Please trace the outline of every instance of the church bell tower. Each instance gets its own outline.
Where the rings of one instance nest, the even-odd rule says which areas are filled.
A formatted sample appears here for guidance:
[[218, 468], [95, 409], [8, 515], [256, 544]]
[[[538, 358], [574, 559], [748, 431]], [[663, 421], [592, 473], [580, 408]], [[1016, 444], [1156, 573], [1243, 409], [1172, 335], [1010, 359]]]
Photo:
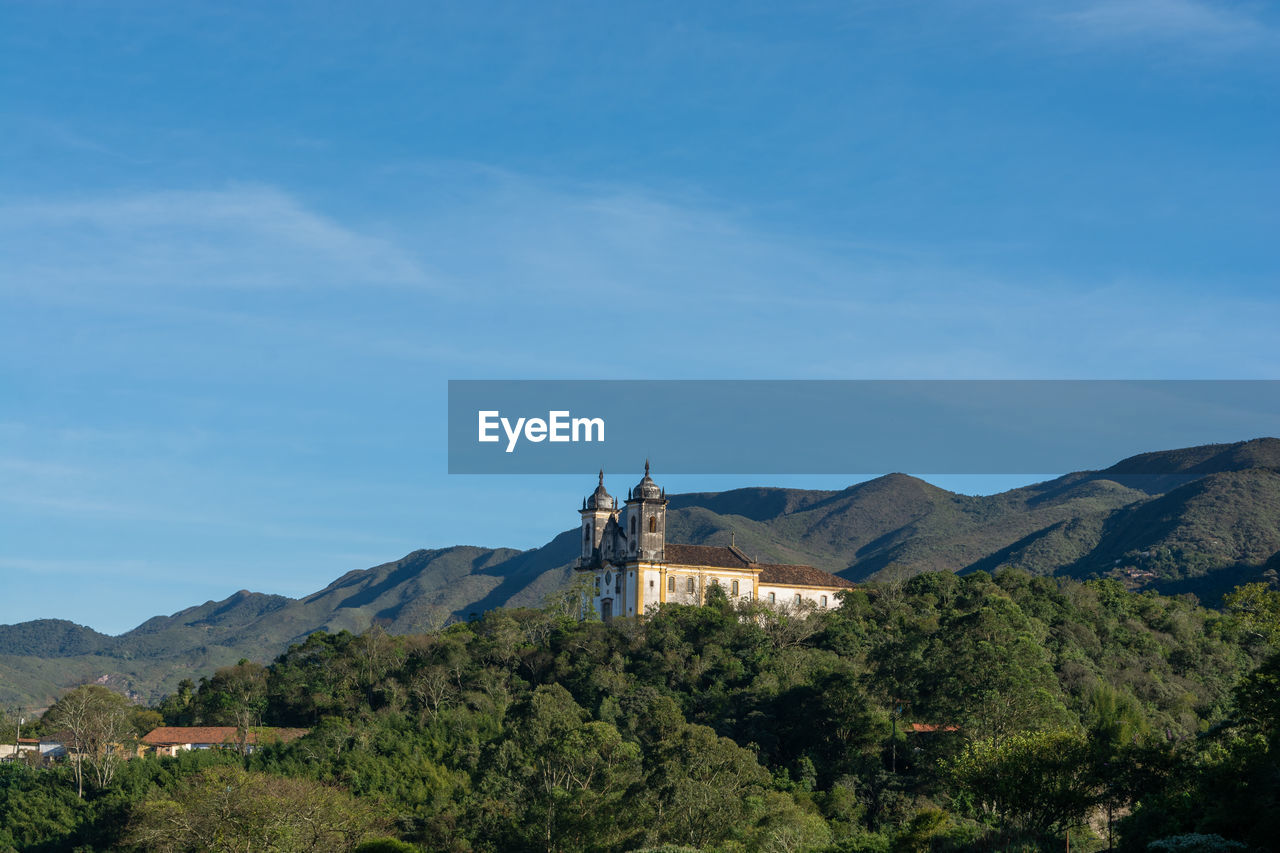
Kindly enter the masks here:
[[660, 489], [649, 475], [649, 463], [646, 459], [644, 477], [630, 492], [623, 515], [623, 527], [626, 538], [626, 561], [660, 562], [664, 560], [666, 499], [664, 490]]
[[578, 566], [584, 567], [593, 566], [613, 557], [612, 551], [605, 539], [610, 521], [616, 519], [618, 514], [617, 502], [606, 490], [603, 483], [603, 470], [600, 470], [597, 489], [584, 500], [580, 515], [582, 520], [581, 527], [581, 554]]

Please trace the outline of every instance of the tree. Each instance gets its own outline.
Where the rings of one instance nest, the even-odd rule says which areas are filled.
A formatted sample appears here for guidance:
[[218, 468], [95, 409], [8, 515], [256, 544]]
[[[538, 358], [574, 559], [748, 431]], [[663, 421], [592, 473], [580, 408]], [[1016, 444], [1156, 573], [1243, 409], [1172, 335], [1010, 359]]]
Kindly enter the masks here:
[[351, 650], [356, 668], [357, 683], [369, 705], [373, 706], [377, 700], [386, 700], [385, 690], [388, 686], [387, 673], [403, 661], [404, 652], [403, 641], [387, 633], [381, 624], [375, 622], [371, 628], [352, 642]]
[[193, 705], [196, 689], [192, 679], [184, 678], [178, 683], [176, 692], [164, 696], [156, 709], [162, 716], [165, 724], [176, 726], [186, 726], [194, 724]]
[[1270, 656], [1252, 673], [1242, 680], [1236, 690], [1236, 702], [1241, 720], [1249, 727], [1261, 733], [1268, 741], [1272, 750], [1280, 750], [1280, 652]]
[[654, 746], [650, 772], [646, 781], [646, 791], [653, 799], [655, 840], [668, 841], [700, 848], [707, 847], [731, 835], [747, 822], [750, 806], [767, 792], [770, 780], [768, 772], [758, 763], [753, 754], [705, 726], [685, 724]]
[[948, 763], [953, 778], [983, 812], [998, 814], [1018, 828], [1039, 833], [1054, 829], [1065, 830], [1079, 823], [1097, 800], [1098, 790], [1093, 774], [1089, 744], [1083, 735], [1073, 731], [1057, 730], [1014, 734], [999, 740], [991, 738], [972, 744], [967, 752]]
[[1280, 591], [1273, 590], [1266, 583], [1252, 583], [1237, 587], [1223, 598], [1224, 607], [1234, 622], [1247, 636], [1270, 645], [1280, 642]]
[[234, 666], [219, 668], [209, 681], [202, 685], [199, 696], [202, 722], [207, 725], [232, 725], [237, 728], [239, 749], [243, 755], [247, 752], [248, 733], [254, 727], [260, 725], [267, 707], [268, 695], [267, 670], [262, 665], [242, 659]]
[[130, 721], [134, 734], [139, 738], [143, 737], [152, 730], [165, 725], [164, 716], [159, 712], [150, 708], [136, 707], [131, 710]]
[[124, 697], [100, 685], [90, 684], [76, 688], [63, 696], [46, 713], [42, 721], [48, 730], [63, 734], [76, 781], [78, 796], [83, 797], [86, 764], [99, 788], [109, 784], [130, 741], [134, 738], [131, 707]]
[[891, 718], [870, 701], [863, 682], [851, 671], [843, 670], [812, 678], [810, 682], [780, 695], [776, 703], [772, 723], [780, 736], [784, 753], [812, 756], [821, 772], [817, 775], [824, 780], [833, 780], [844, 774], [856, 774], [879, 762], [878, 754], [881, 746], [890, 736]]
[[346, 630], [331, 634], [322, 630], [310, 634], [304, 642], [293, 646], [276, 660], [268, 674], [268, 714], [277, 724], [314, 725], [327, 715], [346, 714], [352, 710], [349, 700], [355, 683], [351, 668], [344, 663], [355, 636]]
[[11, 717], [7, 712], [0, 710], [0, 744], [14, 744], [16, 739], [19, 726], [17, 715]]
[[279, 853], [326, 853], [350, 850], [384, 825], [371, 803], [360, 801], [341, 788], [306, 779], [249, 772], [237, 766], [218, 766], [205, 770], [178, 783], [172, 790], [157, 790], [134, 809], [127, 832], [127, 842], [138, 850], [177, 853], [181, 851], [227, 851], [264, 850]]
[[514, 807], [513, 822], [522, 842], [550, 851], [599, 849], [615, 846], [632, 831], [632, 822], [624, 818], [629, 812], [620, 807], [624, 793], [640, 778], [640, 751], [636, 744], [623, 741], [617, 729], [608, 723], [586, 720], [586, 713], [560, 685], [539, 686], [517, 711], [514, 737], [500, 748], [489, 770], [488, 787], [494, 800], [502, 800], [507, 809]]
[[551, 592], [544, 597], [542, 610], [563, 627], [567, 627], [582, 617], [592, 618], [596, 616], [592, 605], [593, 595], [592, 579], [587, 575], [583, 574], [573, 577], [567, 585]]
[[933, 639], [927, 677], [930, 711], [937, 722], [963, 724], [974, 738], [997, 740], [1013, 732], [1065, 721], [1068, 713], [1058, 697], [1061, 692], [1043, 645], [1032, 633], [1029, 622], [1015, 602], [994, 594], [970, 611], [946, 615]]
[[821, 631], [824, 625], [824, 615], [812, 601], [804, 600], [798, 604], [785, 603], [778, 605], [771, 605], [757, 599], [753, 600], [740, 600], [735, 608], [739, 618], [750, 618], [761, 627], [776, 650], [802, 647]]

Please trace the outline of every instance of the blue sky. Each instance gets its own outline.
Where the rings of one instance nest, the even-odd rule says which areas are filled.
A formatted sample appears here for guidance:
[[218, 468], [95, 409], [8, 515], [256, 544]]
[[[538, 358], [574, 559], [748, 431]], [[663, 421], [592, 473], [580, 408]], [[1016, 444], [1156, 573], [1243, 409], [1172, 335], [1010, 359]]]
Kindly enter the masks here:
[[[1277, 378], [1280, 12], [1274, 4], [1171, 0], [976, 3], [441, 4], [0, 3], [0, 575], [0, 623], [61, 616], [111, 632], [242, 588], [296, 595], [413, 549], [462, 543], [534, 547], [569, 525], [590, 478], [449, 477], [445, 472], [445, 380], [455, 378]], [[660, 477], [669, 490], [718, 489], [756, 481], [743, 478]], [[970, 478], [942, 485], [986, 492], [1010, 483]], [[779, 484], [840, 487], [847, 478], [773, 479]], [[639, 470], [610, 478], [623, 490]]]

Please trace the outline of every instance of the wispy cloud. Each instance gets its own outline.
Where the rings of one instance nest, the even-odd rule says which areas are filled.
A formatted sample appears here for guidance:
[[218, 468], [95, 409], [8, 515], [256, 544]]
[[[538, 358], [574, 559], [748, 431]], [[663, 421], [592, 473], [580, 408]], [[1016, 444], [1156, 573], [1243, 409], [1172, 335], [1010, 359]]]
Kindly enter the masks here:
[[[53, 299], [62, 286], [79, 294], [80, 337], [48, 356], [79, 371], [89, 358], [124, 369], [199, 374], [251, 361], [306, 387], [315, 386], [317, 362], [342, 371], [357, 362], [331, 360], [337, 351], [362, 360], [345, 379], [387, 370], [420, 384], [427, 369], [451, 376], [829, 376], [932, 377], [1113, 376], [1267, 375], [1276, 369], [1265, 344], [1276, 306], [1250, 306], [1222, 292], [1209, 300], [1187, 282], [1148, 280], [1078, 281], [1061, 272], [1002, 272], [989, 246], [884, 244], [851, 235], [839, 244], [789, 234], [693, 193], [661, 193], [631, 186], [541, 180], [481, 167], [429, 164], [396, 176], [423, 204], [374, 236], [338, 215], [321, 213], [278, 188], [262, 187], [0, 206], [0, 228], [16, 234], [11, 267], [27, 278], [33, 300]], [[583, 358], [590, 339], [623, 346], [642, 339], [655, 356], [633, 364], [606, 354]], [[227, 285], [259, 285], [248, 293], [297, 292], [288, 299], [197, 299], [186, 294]], [[319, 301], [304, 296], [308, 288], [356, 284], [342, 298]], [[1196, 352], [1187, 348], [1190, 338], [1213, 339], [1228, 325], [1232, 335]], [[146, 319], [117, 334], [114, 317], [123, 312]], [[404, 284], [368, 300], [360, 290], [389, 282]], [[244, 394], [232, 404], [243, 413], [256, 402]], [[157, 298], [132, 298], [137, 287], [150, 288]], [[786, 347], [782, 354], [752, 341]], [[432, 320], [444, 309], [451, 322]]]
[[49, 578], [96, 578], [104, 575], [139, 580], [166, 581], [172, 578], [172, 567], [156, 565], [143, 560], [127, 559], [65, 559], [33, 558], [14, 555], [0, 555], [0, 569], [21, 576], [33, 575]]
[[340, 223], [305, 206], [289, 194], [270, 187], [250, 186], [217, 190], [167, 191], [85, 199], [14, 201], [0, 206], [0, 233], [9, 244], [23, 247], [0, 281], [10, 287], [145, 287], [294, 288], [392, 286], [431, 287], [432, 278], [419, 262], [386, 239]]
[[[246, 497], [236, 506], [217, 497], [205, 498], [170, 489], [159, 495], [149, 495], [129, 486], [138, 480], [159, 489], [166, 478], [178, 476], [187, 481], [197, 480], [201, 473], [178, 463], [132, 461], [127, 464], [104, 457], [98, 461], [83, 461], [76, 465], [25, 458], [0, 458], [0, 502], [11, 516], [16, 512], [27, 518], [74, 518], [109, 524], [139, 523], [159, 527], [214, 531], [224, 536], [316, 543], [336, 543], [384, 546], [386, 553], [414, 544], [364, 530], [319, 523], [290, 523], [269, 497], [256, 503]], [[242, 471], [236, 478], [233, 487], [256, 494], [273, 489], [272, 494], [286, 493], [292, 484]], [[396, 487], [383, 484], [329, 486], [337, 492], [396, 491]], [[139, 435], [137, 446], [147, 446], [146, 435]], [[214, 480], [204, 479], [206, 490]]]
[[[295, 576], [291, 595], [319, 588], [341, 572], [425, 545], [538, 543], [564, 519], [535, 489], [516, 503], [538, 507], [495, 533], [477, 528], [472, 509], [494, 486], [448, 483], [443, 474], [443, 380], [462, 376], [669, 378], [1129, 378], [1268, 377], [1280, 370], [1273, 343], [1280, 313], [1270, 297], [1147, 276], [1098, 280], [1028, 260], [1036, 248], [882, 243], [855, 233], [842, 241], [812, 239], [700, 194], [550, 180], [452, 167], [396, 176], [422, 205], [374, 229], [271, 186], [0, 204], [11, 300], [0, 360], [24, 365], [0, 430], [0, 503], [15, 532], [0, 570], [74, 579], [85, 591], [81, 618], [96, 618], [95, 574], [153, 578], [173, 574], [172, 609], [192, 600], [178, 585], [186, 576], [215, 577], [220, 596], [241, 587], [261, 590], [269, 571]], [[14, 619], [46, 614], [35, 591], [29, 607], [5, 602]]]
[[[1025, 258], [1035, 247], [993, 253], [990, 246], [883, 243], [852, 233], [842, 242], [816, 240], [763, 226], [749, 211], [732, 210], [702, 197], [613, 185], [571, 185], [491, 173], [485, 186], [424, 222], [430, 265], [467, 282], [477, 298], [505, 304], [513, 317], [485, 338], [510, 365], [503, 375], [525, 375], [524, 352], [537, 354], [543, 375], [583, 375], [599, 368], [611, 375], [963, 377], [1193, 375], [1207, 369], [1225, 375], [1275, 369], [1243, 357], [1270, 334], [1260, 319], [1276, 317], [1276, 308], [1221, 293], [1211, 300], [1189, 281], [1143, 277], [1080, 280], [1055, 268], [1009, 271], [1001, 257]], [[546, 334], [546, 324], [623, 347], [642, 341], [653, 357], [629, 366], [626, 357], [583, 358], [583, 336]], [[1227, 325], [1235, 328], [1231, 341], [1193, 354], [1185, 347], [1189, 335], [1213, 337]], [[1260, 320], [1239, 325], [1242, 315]]]
[[11, 116], [7, 119], [19, 130], [39, 139], [44, 144], [82, 154], [95, 155], [128, 162], [137, 163], [142, 161], [124, 154], [78, 128], [72, 122], [51, 118], [47, 116]]
[[1186, 47], [1217, 51], [1255, 47], [1275, 41], [1276, 32], [1247, 6], [1240, 4], [1229, 5], [1205, 0], [1090, 0], [1069, 10], [1055, 12], [1051, 16], [1055, 23], [1065, 26], [1075, 33], [1095, 40], [1121, 42], [1174, 42]]

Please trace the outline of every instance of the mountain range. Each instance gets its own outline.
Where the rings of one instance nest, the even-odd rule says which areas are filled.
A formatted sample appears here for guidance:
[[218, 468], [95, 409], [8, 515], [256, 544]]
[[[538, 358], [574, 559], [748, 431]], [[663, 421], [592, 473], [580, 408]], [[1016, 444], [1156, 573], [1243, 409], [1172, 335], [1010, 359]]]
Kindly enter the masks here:
[[[1208, 605], [1239, 583], [1274, 578], [1280, 569], [1280, 439], [1266, 439], [1140, 454], [1100, 471], [1080, 472], [990, 496], [958, 495], [904, 474], [889, 474], [836, 492], [760, 487], [669, 496], [668, 541], [736, 545], [762, 562], [807, 563], [854, 580], [893, 579], [924, 571], [968, 572], [1011, 567], [1042, 575], [1116, 578], [1130, 588], [1196, 594]], [[415, 551], [394, 562], [347, 573], [319, 591], [299, 599], [246, 591], [150, 620], [121, 635], [112, 637], [64, 620], [44, 619], [0, 627], [0, 707], [43, 708], [68, 686], [98, 680], [148, 702], [156, 700], [184, 678], [197, 678], [242, 658], [267, 661], [316, 630], [361, 632], [378, 623], [391, 633], [422, 631], [495, 607], [534, 605], [567, 583], [579, 548], [576, 528], [533, 550], [463, 546]]]

